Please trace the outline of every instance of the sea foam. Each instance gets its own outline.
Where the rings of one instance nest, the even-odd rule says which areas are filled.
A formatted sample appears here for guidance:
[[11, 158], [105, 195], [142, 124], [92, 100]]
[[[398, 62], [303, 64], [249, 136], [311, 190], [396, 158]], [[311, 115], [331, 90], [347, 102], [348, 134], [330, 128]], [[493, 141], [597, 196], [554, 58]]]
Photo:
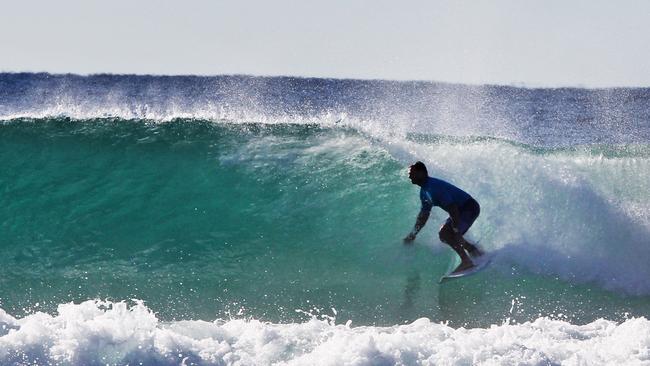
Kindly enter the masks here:
[[305, 365], [464, 365], [475, 364], [496, 365], [507, 364], [530, 365], [564, 364], [568, 365], [629, 364], [650, 364], [650, 321], [644, 318], [632, 318], [620, 323], [600, 319], [585, 325], [575, 325], [564, 321], [541, 318], [521, 324], [504, 324], [472, 329], [454, 328], [422, 318], [409, 324], [385, 327], [342, 325], [333, 320], [313, 319], [303, 323], [275, 324], [252, 319], [215, 320], [210, 322], [202, 320], [163, 322], [141, 301], [121, 302], [91, 300], [76, 304], [60, 304], [55, 315], [39, 312], [17, 319], [0, 309], [0, 363], [4, 365], [41, 364], [81, 365], [144, 364], [169, 365], [267, 365], [272, 364]]

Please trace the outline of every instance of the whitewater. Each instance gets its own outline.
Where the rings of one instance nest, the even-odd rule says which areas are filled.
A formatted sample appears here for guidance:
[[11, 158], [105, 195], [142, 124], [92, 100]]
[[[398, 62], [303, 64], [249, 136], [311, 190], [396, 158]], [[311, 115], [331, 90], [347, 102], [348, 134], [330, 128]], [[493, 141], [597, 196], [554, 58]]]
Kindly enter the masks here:
[[[0, 264], [0, 364], [102, 365], [106, 364], [199, 365], [419, 365], [516, 364], [535, 365], [650, 364], [650, 124], [650, 89], [540, 89], [436, 83], [238, 76], [172, 76], [11, 74], [0, 74]], [[481, 215], [467, 235], [495, 257], [490, 267], [473, 277], [437, 284], [453, 258], [451, 250], [437, 240], [437, 228], [446, 216], [435, 211], [413, 246], [400, 241], [410, 231], [419, 208], [418, 191], [406, 178], [406, 166], [416, 160], [425, 161], [431, 174], [464, 188], [481, 203]]]
[[3, 336], [1, 341], [3, 363], [108, 364], [159, 364], [163, 365], [218, 364], [248, 365], [253, 364], [326, 365], [483, 364], [489, 365], [518, 364], [546, 365], [551, 364], [581, 365], [586, 364], [644, 364], [648, 362], [650, 335], [648, 319], [630, 319], [620, 324], [602, 319], [585, 325], [575, 325], [562, 321], [543, 318], [517, 325], [504, 324], [472, 329], [454, 328], [422, 318], [406, 325], [383, 327], [336, 325], [334, 317], [328, 320], [313, 319], [303, 323], [283, 324], [266, 323], [255, 320], [179, 321], [171, 323], [159, 322], [155, 315], [141, 302], [129, 307], [125, 303], [87, 302], [60, 305], [55, 316], [39, 313], [17, 320], [5, 314], [0, 314], [4, 328], [18, 330]]

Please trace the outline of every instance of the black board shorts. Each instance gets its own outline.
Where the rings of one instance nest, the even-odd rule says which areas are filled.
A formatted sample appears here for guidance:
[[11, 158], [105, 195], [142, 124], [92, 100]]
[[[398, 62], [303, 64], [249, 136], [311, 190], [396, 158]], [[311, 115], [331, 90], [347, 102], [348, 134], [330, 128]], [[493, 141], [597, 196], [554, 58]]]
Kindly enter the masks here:
[[[459, 231], [461, 234], [465, 234], [479, 215], [480, 213], [480, 205], [474, 198], [470, 198], [459, 207], [460, 215], [460, 222], [458, 226]], [[445, 225], [452, 225], [451, 217], [445, 221]]]

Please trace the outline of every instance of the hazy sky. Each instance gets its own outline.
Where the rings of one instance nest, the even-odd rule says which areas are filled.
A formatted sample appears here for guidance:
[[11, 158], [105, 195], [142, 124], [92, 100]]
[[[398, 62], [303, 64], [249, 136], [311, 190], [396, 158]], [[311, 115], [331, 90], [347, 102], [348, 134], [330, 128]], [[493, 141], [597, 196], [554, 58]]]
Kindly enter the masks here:
[[241, 73], [260, 75], [291, 75], [329, 77], [433, 80], [457, 82], [540, 85], [623, 86], [650, 86], [650, 1], [569, 1], [478, 0], [424, 1], [206, 1], [116, 0], [0, 1], [0, 71], [38, 71], [83, 73], [194, 74], [208, 75]]

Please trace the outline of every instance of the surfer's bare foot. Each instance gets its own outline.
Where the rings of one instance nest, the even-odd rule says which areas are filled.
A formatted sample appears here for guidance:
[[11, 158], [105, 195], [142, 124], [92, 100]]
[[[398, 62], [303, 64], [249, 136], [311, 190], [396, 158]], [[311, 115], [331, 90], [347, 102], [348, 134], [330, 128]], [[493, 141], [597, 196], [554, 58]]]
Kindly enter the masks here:
[[465, 262], [460, 264], [452, 273], [453, 274], [464, 271], [473, 267], [474, 265], [470, 260], [469, 262]]
[[473, 250], [469, 250], [468, 253], [471, 257], [476, 258], [482, 256], [484, 253], [481, 251], [476, 247], [475, 246]]
[[483, 253], [476, 245], [475, 245], [465, 240], [463, 240], [462, 246], [467, 252], [471, 257], [478, 257], [484, 254]]

